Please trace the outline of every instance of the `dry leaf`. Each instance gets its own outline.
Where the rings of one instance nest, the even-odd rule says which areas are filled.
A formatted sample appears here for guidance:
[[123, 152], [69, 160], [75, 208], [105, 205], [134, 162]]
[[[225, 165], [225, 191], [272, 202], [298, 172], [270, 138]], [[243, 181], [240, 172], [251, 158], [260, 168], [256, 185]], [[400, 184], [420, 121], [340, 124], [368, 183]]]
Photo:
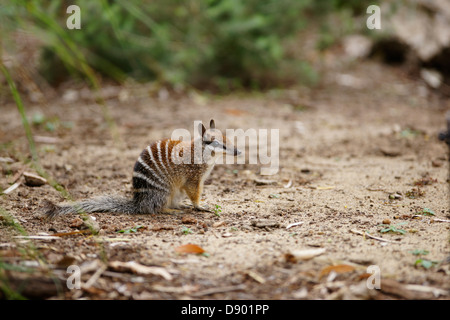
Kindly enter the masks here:
[[222, 221], [217, 222], [213, 224], [213, 227], [216, 228], [222, 226], [226, 226], [226, 222], [222, 220]]
[[180, 246], [176, 248], [175, 247], [175, 251], [179, 253], [188, 253], [201, 254], [205, 252], [206, 251], [202, 248], [194, 244], [188, 244]]
[[196, 224], [198, 223], [197, 219], [196, 219], [192, 217], [187, 216], [183, 216], [185, 217], [182, 217], [182, 223], [185, 224]]
[[65, 255], [55, 264], [59, 267], [64, 268], [70, 267], [69, 266], [74, 264], [76, 260], [76, 258], [70, 255]]
[[372, 276], [372, 274], [370, 273], [364, 273], [358, 276], [358, 280], [365, 280]]
[[150, 228], [151, 231], [155, 231], [168, 230], [173, 230], [174, 228], [173, 226], [167, 225], [156, 225]]
[[350, 265], [341, 264], [339, 265], [333, 265], [323, 268], [321, 272], [320, 271], [319, 279], [320, 279], [325, 276], [327, 276], [330, 272], [341, 273], [345, 273], [350, 272], [355, 270], [355, 267], [354, 267]]
[[75, 218], [74, 218], [71, 222], [69, 226], [71, 228], [80, 228], [83, 224], [83, 220], [81, 218], [77, 217]]
[[292, 180], [289, 180], [287, 184], [283, 186], [285, 187], [283, 188], [290, 188], [292, 185]]
[[254, 271], [247, 271], [246, 273], [249, 277], [262, 284], [264, 284], [266, 281], [263, 276], [258, 273]]

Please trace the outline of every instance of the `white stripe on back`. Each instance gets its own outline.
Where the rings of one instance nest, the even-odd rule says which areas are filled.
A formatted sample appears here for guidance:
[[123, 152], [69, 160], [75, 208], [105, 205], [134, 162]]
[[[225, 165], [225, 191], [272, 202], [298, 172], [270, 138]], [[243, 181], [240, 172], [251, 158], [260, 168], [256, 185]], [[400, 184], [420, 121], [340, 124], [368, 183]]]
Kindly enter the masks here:
[[150, 146], [147, 146], [147, 150], [149, 154], [151, 160], [155, 166], [160, 175], [160, 177], [164, 177], [166, 175], [160, 170], [162, 169], [160, 169], [158, 164], [154, 158], [153, 154], [151, 150]]
[[166, 157], [167, 165], [170, 166], [169, 149], [169, 140], [167, 140], [166, 143], [165, 151]]
[[160, 183], [162, 188], [164, 188], [163, 186], [166, 184], [154, 170], [146, 163], [145, 162], [142, 158], [143, 157], [139, 157], [137, 161], [148, 171], [151, 172], [152, 176], [154, 176]]
[[158, 141], [157, 145], [158, 155], [159, 160], [161, 165], [164, 169], [165, 170], [167, 175], [166, 177], [167, 179], [171, 179], [170, 175], [164, 163], [162, 158], [161, 145], [161, 141]]
[[156, 188], [161, 189], [168, 192], [169, 190], [166, 188], [157, 184], [149, 178], [143, 174], [135, 171], [134, 173], [133, 171], [133, 177], [139, 178], [145, 181], [150, 185]]

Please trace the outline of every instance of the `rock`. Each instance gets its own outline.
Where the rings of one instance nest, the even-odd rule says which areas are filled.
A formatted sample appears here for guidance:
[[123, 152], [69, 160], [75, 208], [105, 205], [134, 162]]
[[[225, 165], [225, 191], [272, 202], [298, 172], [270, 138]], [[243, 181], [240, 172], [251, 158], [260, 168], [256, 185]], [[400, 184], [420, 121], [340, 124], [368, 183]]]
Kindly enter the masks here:
[[403, 198], [401, 194], [397, 192], [398, 193], [393, 193], [389, 195], [389, 199], [392, 200], [402, 200], [402, 198]]
[[273, 185], [277, 184], [277, 181], [275, 180], [256, 179], [254, 179], [254, 181], [257, 186], [264, 185]]
[[384, 35], [375, 41], [370, 56], [381, 57], [386, 63], [404, 63], [411, 75], [421, 77], [431, 89], [438, 90], [445, 95], [450, 95], [450, 61], [449, 57], [450, 53], [450, 0], [408, 0], [399, 4], [395, 2], [384, 2], [381, 6], [382, 15], [390, 18], [382, 20], [382, 28]]
[[83, 217], [83, 224], [84, 228], [90, 229], [93, 234], [98, 234], [98, 233], [100, 230], [101, 229], [98, 223], [98, 222], [95, 221], [93, 217], [89, 216], [85, 216], [87, 217]]
[[77, 101], [80, 97], [80, 95], [78, 91], [73, 89], [68, 89], [63, 93], [62, 98], [64, 101], [69, 103]]
[[413, 49], [413, 50], [422, 61], [428, 61], [439, 53], [443, 49], [450, 46], [450, 2], [447, 0], [419, 0], [419, 7], [412, 1], [394, 13], [390, 20], [395, 35], [403, 42]]
[[423, 80], [431, 87], [435, 89], [439, 88], [443, 80], [442, 74], [435, 70], [427, 69], [423, 68], [420, 72], [420, 74]]
[[47, 180], [39, 176], [28, 172], [24, 172], [23, 175], [25, 178], [25, 184], [32, 187], [41, 186], [47, 183]]
[[443, 164], [441, 161], [437, 160], [432, 160], [432, 166], [435, 167], [441, 167]]
[[379, 150], [384, 156], [391, 157], [396, 157], [401, 155], [401, 151], [395, 148], [385, 147], [380, 147]]
[[254, 220], [251, 222], [252, 226], [260, 228], [273, 227], [280, 227], [280, 223], [274, 220], [262, 219], [258, 220]]
[[360, 35], [351, 35], [343, 38], [343, 47], [345, 52], [349, 57], [357, 59], [367, 57], [370, 53], [372, 49], [373, 44], [371, 40], [367, 37]]
[[0, 157], [0, 162], [3, 163], [8, 163], [6, 164], [14, 163], [14, 160], [12, 158], [6, 157]]
[[74, 218], [71, 222], [69, 226], [71, 227], [69, 228], [75, 228], [80, 229], [83, 225], [83, 220], [79, 217], [75, 217], [77, 218]]

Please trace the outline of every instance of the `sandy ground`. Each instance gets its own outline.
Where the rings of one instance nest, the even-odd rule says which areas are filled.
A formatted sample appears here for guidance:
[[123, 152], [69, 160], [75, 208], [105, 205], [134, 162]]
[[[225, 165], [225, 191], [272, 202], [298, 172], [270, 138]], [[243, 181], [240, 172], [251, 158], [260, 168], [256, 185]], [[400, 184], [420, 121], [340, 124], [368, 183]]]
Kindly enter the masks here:
[[[92, 214], [99, 226], [100, 234], [79, 233], [80, 219], [75, 216], [64, 216], [51, 221], [43, 220], [41, 214], [45, 198], [57, 203], [65, 199], [49, 184], [39, 187], [21, 186], [9, 194], [1, 196], [0, 203], [23, 227], [29, 235], [64, 234], [55, 240], [28, 240], [12, 238], [19, 234], [4, 218], [0, 228], [0, 257], [6, 267], [0, 273], [7, 283], [27, 297], [75, 299], [323, 299], [445, 299], [450, 298], [449, 265], [449, 221], [448, 149], [436, 136], [445, 126], [443, 118], [450, 103], [430, 93], [420, 81], [408, 79], [400, 70], [372, 62], [344, 64], [328, 73], [317, 89], [274, 90], [264, 93], [211, 96], [198, 93], [186, 95], [155, 89], [148, 85], [116, 87], [105, 86], [106, 102], [123, 141], [121, 146], [115, 144], [103, 119], [100, 109], [84, 89], [61, 89], [60, 97], [50, 100], [47, 105], [27, 103], [29, 117], [39, 111], [58, 124], [54, 131], [47, 131], [44, 124], [34, 126], [34, 135], [58, 138], [55, 143], [38, 143], [42, 166], [77, 200], [103, 194], [130, 195], [132, 168], [141, 150], [153, 141], [170, 136], [173, 130], [183, 127], [193, 132], [193, 121], [215, 119], [218, 128], [279, 129], [279, 172], [271, 176], [260, 176], [261, 164], [217, 165], [206, 183], [202, 199], [210, 208], [221, 207], [220, 214], [187, 210], [183, 213], [142, 215]], [[21, 170], [34, 172], [27, 161], [27, 146], [17, 111], [11, 102], [0, 106], [0, 156], [13, 158], [13, 163], [2, 163], [1, 188], [7, 189]], [[82, 288], [69, 290], [66, 286], [68, 264], [81, 267]], [[204, 255], [178, 253], [176, 248], [186, 244], [194, 244], [204, 249]], [[366, 285], [372, 270], [379, 270], [381, 289], [369, 289]], [[117, 263], [135, 261], [140, 269]], [[401, 232], [379, 232], [391, 226]], [[136, 232], [124, 233], [116, 232], [136, 227]], [[434, 215], [423, 214], [429, 208]], [[271, 180], [261, 185], [260, 179]], [[415, 262], [424, 259], [424, 265]]]

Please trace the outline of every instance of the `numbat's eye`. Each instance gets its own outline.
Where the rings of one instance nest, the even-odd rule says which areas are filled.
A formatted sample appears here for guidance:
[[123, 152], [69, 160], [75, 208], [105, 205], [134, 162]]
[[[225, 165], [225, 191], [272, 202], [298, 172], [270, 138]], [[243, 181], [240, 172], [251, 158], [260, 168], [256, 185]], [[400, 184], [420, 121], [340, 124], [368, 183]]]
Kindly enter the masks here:
[[216, 141], [214, 137], [210, 140], [204, 140], [203, 143], [209, 145], [215, 142]]

